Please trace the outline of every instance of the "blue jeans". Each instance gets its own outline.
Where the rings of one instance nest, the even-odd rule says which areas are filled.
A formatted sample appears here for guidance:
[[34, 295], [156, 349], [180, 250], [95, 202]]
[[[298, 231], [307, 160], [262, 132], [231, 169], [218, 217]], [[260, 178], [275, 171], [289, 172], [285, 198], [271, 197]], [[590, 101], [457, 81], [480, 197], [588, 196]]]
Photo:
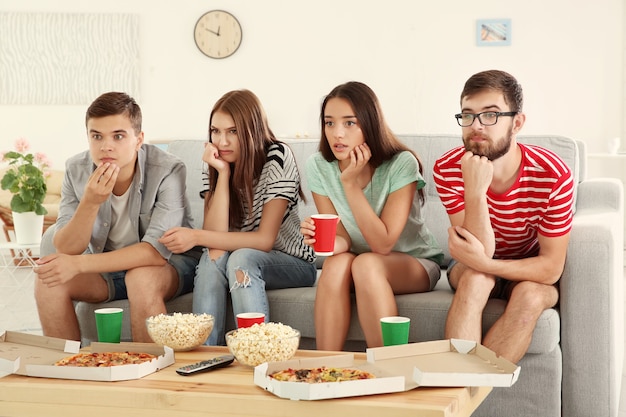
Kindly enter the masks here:
[[[269, 321], [269, 306], [265, 290], [310, 286], [314, 285], [316, 278], [316, 269], [314, 265], [303, 260], [279, 251], [264, 252], [259, 250], [245, 248], [225, 253], [215, 261], [211, 260], [206, 249], [198, 264], [195, 277], [193, 297], [193, 312], [212, 314], [215, 320], [214, 327], [206, 343], [208, 345], [225, 345], [226, 312], [229, 292], [231, 297], [234, 315], [245, 312], [260, 312], [265, 314], [265, 322]], [[236, 271], [243, 271], [243, 282], [238, 282]]]
[[[178, 274], [179, 280], [178, 288], [172, 299], [184, 294], [190, 293], [193, 289], [194, 279], [198, 259], [195, 255], [191, 256], [186, 253], [180, 254], [172, 254], [168, 262], [174, 267]], [[118, 272], [100, 273], [107, 283], [109, 290], [109, 294], [108, 299], [104, 302], [109, 302], [115, 300], [126, 299], [128, 298], [125, 280], [126, 271], [116, 271]]]

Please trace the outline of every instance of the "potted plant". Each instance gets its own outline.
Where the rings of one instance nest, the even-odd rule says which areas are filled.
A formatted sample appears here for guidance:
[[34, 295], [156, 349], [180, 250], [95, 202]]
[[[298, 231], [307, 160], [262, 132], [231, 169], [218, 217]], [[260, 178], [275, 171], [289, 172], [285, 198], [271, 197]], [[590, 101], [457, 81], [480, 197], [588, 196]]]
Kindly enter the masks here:
[[46, 169], [50, 166], [50, 162], [45, 155], [40, 153], [34, 154], [28, 152], [30, 145], [26, 139], [20, 138], [15, 143], [15, 151], [4, 152], [1, 156], [2, 161], [8, 162], [8, 166], [1, 180], [0, 186], [4, 190], [8, 190], [12, 195], [10, 204], [17, 242], [21, 244], [32, 244], [40, 242], [43, 229], [43, 218], [47, 211], [43, 204], [47, 192], [46, 175]]

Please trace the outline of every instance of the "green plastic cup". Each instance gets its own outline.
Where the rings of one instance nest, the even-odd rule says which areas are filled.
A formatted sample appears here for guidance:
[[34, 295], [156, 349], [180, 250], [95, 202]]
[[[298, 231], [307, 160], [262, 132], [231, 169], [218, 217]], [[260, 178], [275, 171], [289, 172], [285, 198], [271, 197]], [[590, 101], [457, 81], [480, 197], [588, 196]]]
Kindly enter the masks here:
[[95, 310], [95, 316], [98, 339], [99, 342], [114, 343], [120, 343], [122, 325], [123, 309], [119, 308], [102, 308]]
[[380, 319], [383, 342], [384, 346], [388, 346], [406, 344], [408, 343], [410, 323], [410, 317], [391, 316], [389, 317], [384, 317]]

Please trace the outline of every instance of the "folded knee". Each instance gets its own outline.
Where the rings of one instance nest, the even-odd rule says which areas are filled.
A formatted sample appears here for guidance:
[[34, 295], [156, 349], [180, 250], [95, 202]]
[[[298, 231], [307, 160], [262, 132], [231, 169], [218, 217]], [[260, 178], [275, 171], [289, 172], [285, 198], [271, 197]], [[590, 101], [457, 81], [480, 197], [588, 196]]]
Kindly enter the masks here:
[[489, 294], [494, 288], [496, 283], [496, 279], [493, 275], [483, 274], [466, 268], [458, 278], [458, 281], [456, 287], [457, 292], [461, 292], [465, 291], [473, 293]]
[[520, 307], [520, 309], [531, 312], [541, 313], [542, 311], [555, 305], [558, 300], [558, 290], [553, 286], [527, 281], [524, 281], [517, 283], [511, 292], [509, 302]]

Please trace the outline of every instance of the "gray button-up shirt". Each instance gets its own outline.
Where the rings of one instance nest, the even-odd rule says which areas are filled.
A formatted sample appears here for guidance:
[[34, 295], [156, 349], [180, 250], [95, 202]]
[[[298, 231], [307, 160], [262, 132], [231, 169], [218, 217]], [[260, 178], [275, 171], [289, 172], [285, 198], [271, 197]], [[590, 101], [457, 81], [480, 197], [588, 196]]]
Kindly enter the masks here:
[[[138, 153], [137, 168], [131, 186], [129, 200], [131, 221], [137, 232], [137, 241], [150, 243], [168, 261], [172, 253], [157, 240], [169, 229], [176, 226], [192, 227], [192, 217], [186, 195], [186, 167], [179, 158], [153, 145], [143, 144]], [[91, 158], [89, 151], [85, 151], [68, 159], [62, 189], [62, 195], [57, 222], [57, 230], [67, 224], [73, 216], [84, 193], [87, 182], [96, 167]], [[89, 247], [90, 253], [103, 253], [111, 226], [111, 205], [110, 198], [100, 206], [92, 231]]]

